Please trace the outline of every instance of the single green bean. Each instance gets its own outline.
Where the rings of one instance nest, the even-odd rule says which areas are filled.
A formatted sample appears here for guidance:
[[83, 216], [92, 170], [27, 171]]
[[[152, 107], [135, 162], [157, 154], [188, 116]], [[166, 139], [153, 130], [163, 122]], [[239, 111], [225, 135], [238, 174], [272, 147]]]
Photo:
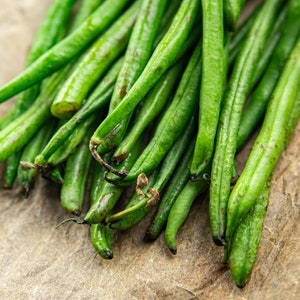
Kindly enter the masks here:
[[200, 93], [200, 97], [199, 120], [197, 138], [195, 148], [194, 158], [191, 167], [191, 174], [192, 178], [196, 178], [210, 163], [213, 154], [218, 123], [221, 106], [221, 101], [223, 97], [224, 89], [227, 78], [226, 69], [227, 71], [225, 56], [225, 45], [223, 25], [223, 0], [213, 1], [202, 0], [203, 31], [202, 52], [202, 71]]
[[260, 195], [257, 199], [253, 208], [248, 212], [239, 225], [235, 232], [232, 240], [230, 253], [228, 258], [230, 270], [235, 283], [240, 288], [244, 286], [251, 273], [254, 264], [256, 259], [259, 244], [264, 220], [269, 200], [271, 180], [269, 179], [265, 185]]
[[188, 147], [186, 152], [182, 159], [179, 163], [174, 172], [165, 190], [159, 203], [158, 208], [152, 220], [150, 225], [145, 234], [145, 241], [152, 241], [156, 239], [166, 225], [169, 213], [174, 202], [181, 191], [190, 178], [190, 167], [194, 150], [194, 143], [191, 143]]
[[228, 29], [229, 30], [233, 32], [236, 31], [236, 28], [238, 20], [240, 16], [240, 14], [245, 2], [245, 0], [224, 0], [224, 22], [226, 26]]
[[225, 233], [227, 204], [230, 192], [234, 165], [234, 159], [236, 151], [237, 139], [238, 131], [242, 112], [244, 104], [250, 92], [251, 79], [255, 71], [255, 67], [260, 57], [266, 40], [271, 30], [282, 2], [281, 0], [266, 0], [258, 14], [255, 21], [252, 26], [242, 49], [238, 57], [226, 92], [223, 101], [218, 130], [214, 155], [212, 165], [210, 192], [210, 217], [212, 237], [216, 244], [220, 245], [225, 243]]
[[66, 164], [64, 175], [64, 181], [61, 189], [60, 198], [61, 204], [64, 209], [68, 212], [77, 216], [81, 214], [83, 203], [85, 198], [87, 183], [88, 175], [90, 170], [90, 166], [92, 158], [90, 154], [88, 145], [90, 136], [92, 133], [91, 131], [90, 134], [86, 134], [84, 139], [82, 143], [69, 157]]
[[165, 233], [165, 240], [168, 248], [173, 254], [177, 254], [177, 249], [176, 238], [178, 231], [182, 225], [185, 221], [190, 211], [191, 206], [197, 197], [208, 188], [209, 184], [208, 180], [199, 180], [197, 181], [188, 181], [178, 196], [173, 204], [168, 216]]
[[20, 74], [5, 85], [0, 88], [0, 103], [15, 95], [25, 89], [47, 77], [64, 66], [65, 66], [75, 57], [81, 53], [85, 49], [118, 18], [124, 9], [131, 0], [110, 0], [104, 2], [94, 13], [83, 22], [81, 26], [77, 28], [74, 32], [46, 52]]
[[90, 231], [91, 241], [93, 246], [96, 251], [102, 258], [107, 259], [112, 259], [113, 257], [113, 251], [111, 245], [111, 229], [106, 225], [98, 224], [94, 224], [90, 226]]
[[22, 153], [22, 151], [18, 151], [9, 157], [8, 158], [6, 161], [5, 168], [3, 176], [3, 184], [4, 188], [9, 189], [11, 189], [15, 181], [15, 179], [17, 175], [17, 171], [20, 160]]

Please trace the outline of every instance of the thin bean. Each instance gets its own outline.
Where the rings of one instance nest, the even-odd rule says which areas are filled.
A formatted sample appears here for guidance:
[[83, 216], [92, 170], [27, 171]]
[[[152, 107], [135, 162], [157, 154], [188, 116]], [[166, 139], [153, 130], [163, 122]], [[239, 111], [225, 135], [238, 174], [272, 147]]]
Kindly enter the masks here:
[[197, 138], [195, 148], [194, 158], [191, 167], [191, 176], [195, 178], [209, 165], [214, 151], [215, 139], [219, 117], [226, 79], [227, 79], [226, 72], [225, 45], [223, 25], [223, 0], [213, 1], [202, 0], [203, 32], [202, 53], [202, 71], [200, 92], [199, 119]]

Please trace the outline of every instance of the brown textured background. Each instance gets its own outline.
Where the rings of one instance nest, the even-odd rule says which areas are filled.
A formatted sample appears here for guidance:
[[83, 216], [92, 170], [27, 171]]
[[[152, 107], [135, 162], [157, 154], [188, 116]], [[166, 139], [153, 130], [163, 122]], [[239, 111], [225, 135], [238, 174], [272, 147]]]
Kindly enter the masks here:
[[[146, 244], [142, 240], [147, 224], [147, 220], [131, 230], [113, 235], [114, 260], [106, 261], [96, 256], [89, 240], [88, 227], [71, 224], [55, 229], [56, 224], [67, 216], [59, 205], [59, 189], [41, 179], [28, 199], [24, 199], [15, 189], [11, 191], [0, 189], [0, 299], [97, 299], [101, 297], [107, 299], [298, 299], [300, 291], [300, 237], [300, 199], [299, 175], [300, 163], [299, 155], [300, 143], [300, 123], [299, 123], [289, 145], [278, 165], [274, 177], [269, 207], [265, 222], [257, 260], [251, 279], [244, 289], [236, 289], [229, 271], [222, 264], [222, 249], [212, 243], [210, 236], [207, 199], [203, 198], [194, 204], [190, 216], [178, 235], [178, 254], [174, 256], [167, 250], [162, 236], [152, 244]], [[51, 0], [0, 0], [0, 84], [2, 85], [22, 70], [26, 54], [33, 36]], [[1, 115], [11, 106], [11, 101], [0, 105]], [[246, 151], [237, 157], [240, 165], [244, 164]], [[250, 0], [250, 4], [256, 3]]]

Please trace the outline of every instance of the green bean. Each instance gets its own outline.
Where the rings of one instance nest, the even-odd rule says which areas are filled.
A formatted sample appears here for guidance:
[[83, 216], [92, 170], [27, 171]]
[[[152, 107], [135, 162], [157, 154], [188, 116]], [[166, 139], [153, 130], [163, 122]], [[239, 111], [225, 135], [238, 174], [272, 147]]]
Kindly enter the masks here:
[[138, 0], [99, 38], [81, 58], [77, 66], [61, 88], [51, 106], [51, 112], [55, 117], [63, 119], [72, 116], [81, 106], [84, 99], [92, 88], [93, 88], [99, 79], [120, 56], [126, 47], [140, 7], [140, 3]]
[[255, 71], [256, 63], [261, 55], [264, 45], [274, 23], [275, 17], [283, 1], [279, 0], [274, 1], [266, 0], [263, 5], [253, 24], [235, 65], [233, 71], [228, 87], [223, 100], [222, 108], [216, 141], [215, 152], [212, 163], [211, 181], [210, 190], [210, 217], [212, 237], [216, 244], [224, 244], [225, 235], [226, 217], [227, 204], [230, 192], [232, 175], [233, 176], [234, 160], [236, 149], [238, 131], [242, 112], [244, 104], [250, 91], [251, 79]]
[[[91, 242], [93, 246], [96, 251], [102, 258], [107, 259], [113, 259], [113, 251], [111, 245], [111, 229], [107, 226], [97, 223], [99, 224], [90, 224], [90, 232]], [[101, 187], [104, 179], [105, 168], [101, 165], [96, 162], [93, 166], [92, 178], [91, 182], [90, 195], [90, 206], [96, 205], [95, 204], [101, 196]]]
[[79, 111], [74, 114], [53, 136], [49, 142], [44, 148], [42, 152], [37, 156], [35, 160], [35, 164], [41, 168], [47, 166], [48, 160], [55, 151], [71, 136], [78, 124], [80, 124], [97, 109], [101, 108], [107, 103], [111, 96], [117, 76], [123, 63], [123, 58], [120, 58], [110, 69], [104, 77], [100, 81], [98, 85], [88, 98]]
[[236, 285], [239, 287], [243, 287], [251, 273], [253, 266], [255, 262], [263, 225], [263, 223], [267, 209], [269, 197], [271, 180], [269, 179], [265, 185], [260, 195], [257, 199], [253, 208], [246, 215], [242, 220], [238, 227], [235, 231], [232, 242], [229, 257], [229, 266], [231, 273]]
[[25, 89], [47, 77], [64, 66], [65, 66], [75, 57], [81, 53], [85, 48], [111, 25], [120, 15], [130, 1], [128, 0], [110, 0], [104, 2], [92, 15], [83, 22], [81, 26], [77, 28], [74, 32], [46, 52], [20, 74], [5, 85], [0, 90], [0, 103], [15, 95]]
[[240, 12], [241, 12], [243, 5], [244, 7], [245, 0], [224, 0], [224, 22], [226, 26], [228, 29], [229, 30], [234, 32], [236, 29], [237, 23], [240, 16]]
[[179, 9], [178, 10], [168, 31], [155, 49], [152, 55], [142, 73], [132, 87], [125, 96], [120, 104], [106, 118], [99, 126], [91, 139], [90, 146], [92, 153], [96, 151], [98, 145], [102, 143], [105, 138], [113, 132], [121, 121], [129, 114], [130, 114], [141, 100], [156, 83], [171, 65], [173, 65], [182, 53], [181, 49], [186, 42], [196, 20], [199, 15], [199, 1], [193, 0], [183, 0]]
[[22, 154], [19, 160], [17, 172], [17, 180], [19, 184], [25, 191], [25, 196], [28, 197], [29, 191], [33, 186], [38, 173], [37, 169], [23, 170], [21, 166], [20, 161], [24, 161], [33, 163], [36, 155], [40, 152], [43, 147], [48, 141], [53, 133], [56, 123], [54, 119], [51, 119], [45, 124], [41, 127], [35, 135], [26, 145], [23, 149]]
[[151, 241], [156, 239], [163, 229], [167, 222], [167, 219], [172, 206], [178, 195], [188, 181], [190, 177], [190, 167], [192, 159], [194, 148], [194, 143], [191, 143], [188, 147], [186, 152], [182, 159], [179, 163], [174, 172], [159, 203], [158, 208], [145, 235], [145, 241]]
[[200, 94], [200, 99], [199, 120], [197, 138], [195, 148], [194, 158], [191, 167], [191, 177], [195, 178], [207, 167], [211, 160], [213, 154], [217, 127], [219, 120], [219, 115], [221, 103], [223, 96], [226, 77], [225, 45], [223, 23], [223, 0], [213, 1], [202, 0], [203, 32], [202, 53], [202, 72]]
[[136, 140], [145, 129], [156, 116], [161, 112], [170, 96], [173, 90], [173, 88], [178, 81], [182, 70], [184, 66], [184, 61], [180, 61], [167, 71], [167, 72], [149, 92], [146, 96], [141, 109], [136, 120], [131, 129], [116, 149], [112, 158], [113, 164], [119, 164], [127, 155], [133, 146]]
[[66, 163], [65, 171], [64, 176], [64, 181], [61, 189], [60, 198], [61, 204], [64, 209], [68, 212], [77, 216], [81, 214], [83, 202], [84, 202], [87, 184], [88, 174], [89, 174], [91, 161], [92, 158], [90, 154], [88, 144], [91, 133], [86, 135], [82, 143], [73, 153], [68, 159]]
[[46, 173], [42, 173], [42, 177], [60, 185], [62, 185], [64, 181], [63, 175], [65, 166], [63, 165], [57, 165], [48, 172]]
[[82, 24], [91, 14], [97, 10], [100, 5], [105, 1], [103, 0], [84, 0], [82, 1], [81, 1], [80, 5], [76, 13], [75, 17], [71, 25], [70, 33], [71, 32], [72, 32], [77, 28], [82, 25]]
[[93, 246], [96, 251], [102, 258], [107, 259], [112, 259], [113, 257], [113, 251], [111, 247], [111, 230], [108, 226], [100, 224], [94, 224], [90, 226], [90, 231], [91, 241]]
[[287, 59], [298, 38], [300, 30], [300, 25], [298, 21], [300, 17], [300, 8], [299, 1], [294, 0], [288, 2], [288, 12], [282, 30], [281, 28], [282, 33], [270, 60], [267, 68], [258, 86], [255, 90], [247, 107], [243, 113], [239, 130], [238, 137], [239, 142], [237, 147], [239, 150], [243, 146], [250, 135], [258, 125], [264, 114], [268, 102]]
[[207, 180], [203, 180], [193, 181], [189, 180], [174, 202], [168, 216], [165, 233], [165, 240], [168, 248], [173, 254], [177, 254], [176, 236], [179, 229], [182, 225], [186, 219], [189, 213], [191, 206], [196, 198], [203, 192], [208, 188], [209, 184]]
[[196, 46], [182, 77], [175, 95], [170, 105], [162, 117], [157, 127], [153, 136], [134, 165], [129, 171], [126, 177], [119, 180], [125, 182], [132, 182], [136, 180], [137, 176], [141, 173], [149, 174], [152, 170], [158, 166], [167, 152], [184, 131], [190, 119], [197, 107], [198, 102], [197, 100], [200, 83], [201, 67], [201, 40]]
[[291, 117], [291, 113], [296, 102], [298, 92], [300, 84], [300, 37], [297, 42], [288, 58], [274, 90], [267, 108], [262, 127], [255, 141], [244, 168], [229, 197], [227, 215], [226, 240], [229, 250], [232, 236], [234, 231], [241, 219], [253, 206], [257, 198], [261, 192], [266, 181], [273, 171], [280, 156], [286, 145], [286, 139], [290, 130], [287, 125]]
[[9, 189], [11, 189], [15, 181], [15, 180], [17, 173], [17, 168], [19, 164], [22, 153], [20, 150], [9, 157], [8, 158], [5, 165], [5, 168], [3, 176], [3, 184], [4, 188]]
[[231, 41], [229, 45], [228, 51], [229, 55], [229, 66], [233, 66], [235, 59], [241, 48], [245, 38], [249, 31], [249, 30], [253, 23], [257, 15], [259, 10], [261, 9], [261, 5], [258, 5], [251, 13], [246, 19], [237, 29], [232, 36]]
[[[147, 1], [143, 0], [142, 5], [131, 35], [125, 55], [125, 61], [116, 83], [109, 110], [109, 114], [116, 108], [130, 89], [142, 72], [149, 59], [153, 52], [154, 43], [158, 33], [160, 23], [164, 13], [167, 0], [157, 0]], [[132, 113], [131, 113], [124, 117], [119, 125], [117, 130], [114, 131], [113, 137], [105, 140], [96, 148], [99, 153], [106, 152], [116, 147], [123, 138], [127, 130], [128, 125], [131, 119]], [[95, 153], [95, 158], [101, 161], [101, 158]]]
[[[96, 197], [97, 199], [91, 203], [91, 205], [84, 218], [84, 223], [92, 224], [99, 223], [103, 222], [105, 219], [111, 212], [124, 191], [124, 187], [111, 184], [110, 182], [104, 180], [101, 184], [100, 190], [97, 193]], [[119, 165], [117, 167], [118, 170], [121, 170], [125, 168], [130, 168], [133, 164], [139, 155], [141, 151], [142, 143], [142, 137], [136, 143], [132, 150], [124, 161]]]

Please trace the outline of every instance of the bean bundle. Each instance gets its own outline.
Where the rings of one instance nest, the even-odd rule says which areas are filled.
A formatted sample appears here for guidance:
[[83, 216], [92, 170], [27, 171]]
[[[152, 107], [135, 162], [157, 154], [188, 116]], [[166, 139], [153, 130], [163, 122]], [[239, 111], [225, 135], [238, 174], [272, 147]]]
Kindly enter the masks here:
[[[89, 226], [91, 242], [96, 252], [104, 259], [113, 259], [112, 236], [115, 230], [126, 230], [136, 225], [151, 212], [152, 219], [145, 233], [145, 241], [153, 241], [164, 231], [166, 245], [173, 254], [177, 253], [176, 235], [189, 214], [193, 202], [202, 198], [205, 192], [209, 195], [209, 212], [212, 238], [216, 245], [224, 246], [223, 261], [227, 263], [237, 286], [242, 287], [250, 276], [256, 257], [270, 192], [272, 178], [276, 165], [289, 141], [300, 115], [300, 2], [296, 0], [265, 0], [243, 21], [238, 22], [246, 1], [179, 0], [175, 1], [155, 0], [80, 0], [73, 15], [74, 1], [53, 1], [31, 48], [24, 71], [0, 89], [0, 102], [17, 96], [11, 109], [0, 121], [0, 161], [5, 163], [4, 186], [11, 189], [14, 184], [22, 187], [28, 197], [38, 175], [61, 185], [60, 201], [62, 206], [70, 215], [63, 223], [70, 221]], [[244, 167], [238, 175], [235, 163], [236, 155], [253, 135], [255, 140]]]

